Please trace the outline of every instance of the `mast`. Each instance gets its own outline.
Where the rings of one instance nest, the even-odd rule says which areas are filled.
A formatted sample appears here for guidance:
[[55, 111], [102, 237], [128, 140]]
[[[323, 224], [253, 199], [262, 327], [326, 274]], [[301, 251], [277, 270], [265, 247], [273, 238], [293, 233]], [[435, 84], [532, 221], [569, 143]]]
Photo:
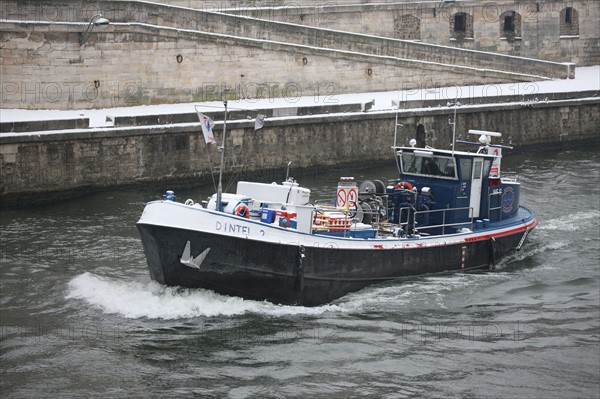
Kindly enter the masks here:
[[221, 211], [222, 206], [222, 177], [224, 165], [225, 144], [226, 136], [227, 110], [227, 100], [224, 100], [224, 106], [225, 110], [224, 115], [223, 134], [221, 150], [221, 159], [219, 171], [219, 176], [217, 194], [217, 211]]
[[[394, 140], [393, 147], [397, 147], [397, 139], [398, 127], [404, 127], [404, 125], [398, 123], [399, 115], [398, 116], [400, 104], [400, 93], [399, 91], [396, 106], [397, 108], [395, 118]], [[392, 103], [393, 105], [393, 100]]]
[[397, 109], [395, 117], [395, 122], [394, 139], [393, 146], [396, 147], [397, 143], [397, 139], [398, 121], [399, 101], [398, 99]]
[[453, 126], [452, 141], [452, 155], [454, 155], [455, 150], [456, 130], [456, 119], [458, 100], [456, 95], [456, 97], [454, 105], [454, 112], [453, 121], [448, 123]]

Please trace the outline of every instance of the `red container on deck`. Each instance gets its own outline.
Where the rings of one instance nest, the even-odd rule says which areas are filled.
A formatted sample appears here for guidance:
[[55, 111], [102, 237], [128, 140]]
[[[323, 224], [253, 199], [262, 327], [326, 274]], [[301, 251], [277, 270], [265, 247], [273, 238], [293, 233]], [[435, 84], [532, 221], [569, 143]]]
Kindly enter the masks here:
[[[275, 216], [275, 223], [279, 224], [282, 227], [290, 227], [290, 225], [291, 219], [295, 219], [297, 215], [296, 213], [289, 212], [282, 210], [277, 210]], [[281, 219], [285, 217], [286, 223], [282, 225]]]

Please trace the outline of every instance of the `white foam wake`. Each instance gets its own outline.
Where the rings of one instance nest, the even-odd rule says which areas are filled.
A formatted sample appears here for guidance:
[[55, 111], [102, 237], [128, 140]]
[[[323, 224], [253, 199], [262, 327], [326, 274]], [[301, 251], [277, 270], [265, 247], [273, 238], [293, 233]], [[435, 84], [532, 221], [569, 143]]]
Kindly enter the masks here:
[[85, 273], [72, 279], [68, 284], [67, 299], [80, 299], [108, 314], [117, 314], [125, 318], [176, 319], [192, 318], [202, 316], [206, 317], [217, 316], [231, 316], [249, 313], [256, 313], [277, 316], [302, 314], [309, 315], [318, 315], [327, 312], [344, 312], [348, 310], [336, 305], [326, 305], [312, 308], [296, 306], [286, 306], [220, 295], [208, 290], [196, 289], [186, 289], [163, 286], [155, 282], [126, 281], [98, 276], [90, 273]]
[[234, 316], [252, 313], [278, 317], [294, 315], [322, 315], [326, 313], [360, 313], [392, 307], [399, 310], [421, 307], [424, 300], [436, 307], [442, 307], [446, 298], [454, 292], [506, 278], [503, 273], [465, 275], [459, 274], [446, 276], [418, 278], [412, 281], [405, 281], [389, 286], [372, 286], [358, 292], [349, 294], [333, 303], [317, 307], [309, 307], [277, 305], [264, 301], [245, 300], [241, 298], [220, 295], [210, 290], [167, 287], [154, 282], [127, 281], [99, 276], [91, 273], [85, 273], [72, 279], [68, 284], [67, 299], [77, 299], [97, 308], [108, 314], [116, 314], [129, 319], [147, 318], [152, 319], [185, 319], [199, 317]]
[[584, 212], [579, 212], [574, 214], [566, 215], [562, 217], [540, 221], [539, 225], [535, 228], [539, 230], [563, 231], [572, 232], [578, 231], [581, 227], [597, 226], [598, 220], [600, 217], [600, 210], [591, 210]]

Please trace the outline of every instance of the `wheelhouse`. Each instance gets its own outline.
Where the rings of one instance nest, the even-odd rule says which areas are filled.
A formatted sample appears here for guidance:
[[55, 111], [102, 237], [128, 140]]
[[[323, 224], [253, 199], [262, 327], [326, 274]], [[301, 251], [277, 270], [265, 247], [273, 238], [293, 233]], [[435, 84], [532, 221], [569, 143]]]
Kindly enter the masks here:
[[[415, 193], [415, 198], [400, 202], [400, 207], [413, 207], [420, 216], [416, 221], [421, 230], [430, 226], [431, 232], [440, 233], [435, 231], [437, 227], [472, 225], [476, 222], [487, 223], [496, 222], [515, 216], [518, 210], [520, 186], [516, 179], [501, 177], [500, 167], [503, 149], [512, 148], [501, 145], [490, 145], [491, 138], [488, 134], [500, 135], [499, 133], [474, 131], [482, 134], [479, 143], [456, 141], [460, 143], [478, 147], [474, 152], [410, 147], [394, 147], [399, 173], [398, 185], [409, 184]], [[402, 215], [395, 218], [401, 223]]]

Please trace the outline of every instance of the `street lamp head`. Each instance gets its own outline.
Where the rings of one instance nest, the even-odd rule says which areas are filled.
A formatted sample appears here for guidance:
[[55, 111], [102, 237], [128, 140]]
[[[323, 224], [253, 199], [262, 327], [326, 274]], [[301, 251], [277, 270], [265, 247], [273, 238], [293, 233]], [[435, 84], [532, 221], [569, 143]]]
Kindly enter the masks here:
[[96, 26], [106, 26], [110, 24], [110, 21], [107, 19], [101, 16], [92, 23]]
[[86, 43], [93, 30], [94, 26], [99, 26], [103, 27], [109, 25], [110, 21], [102, 16], [101, 14], [97, 14], [90, 20], [87, 27], [85, 32], [79, 34], [79, 42], [80, 46]]

